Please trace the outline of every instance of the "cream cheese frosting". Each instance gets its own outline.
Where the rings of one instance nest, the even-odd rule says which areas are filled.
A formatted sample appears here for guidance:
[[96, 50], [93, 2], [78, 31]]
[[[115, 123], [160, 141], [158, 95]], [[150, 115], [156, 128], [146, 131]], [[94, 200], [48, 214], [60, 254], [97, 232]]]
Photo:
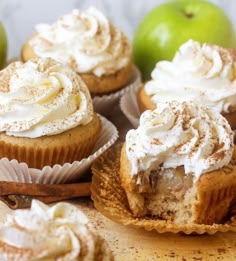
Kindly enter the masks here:
[[[0, 240], [1, 260], [23, 260], [27, 261], [48, 260], [56, 261], [97, 260], [112, 260], [110, 251], [104, 240], [98, 235], [83, 212], [71, 204], [67, 203], [58, 203], [50, 207], [37, 200], [32, 201], [31, 209], [10, 211], [5, 211], [6, 215], [4, 221], [2, 217], [0, 225]], [[100, 257], [96, 256], [99, 252]]]
[[161, 61], [156, 64], [156, 66], [151, 75], [152, 79], [144, 85], [146, 94], [151, 96], [152, 101], [156, 104], [163, 102], [172, 100], [183, 101], [198, 100], [201, 104], [221, 113], [227, 113], [236, 110], [236, 52], [233, 56], [232, 50], [213, 45], [207, 44], [206, 43], [202, 45], [198, 42], [191, 40], [189, 40], [181, 46], [172, 61]]
[[11, 64], [6, 68], [0, 72], [0, 132], [4, 132], [8, 135], [19, 136], [23, 137], [34, 138], [46, 135], [55, 135], [80, 125], [86, 125], [92, 120], [93, 114], [93, 107], [91, 97], [87, 87], [78, 75], [70, 68], [49, 58], [39, 58], [23, 63], [19, 62], [15, 62]]
[[105, 74], [113, 74], [130, 63], [131, 49], [128, 39], [121, 30], [116, 27], [99, 11], [92, 6], [83, 12], [77, 9], [75, 9], [70, 13], [60, 17], [56, 22], [50, 25], [48, 24], [40, 24], [36, 26], [36, 35], [31, 38], [29, 43], [35, 53], [39, 57], [50, 57], [63, 63], [67, 64], [79, 73], [92, 73], [99, 77]]
[[126, 138], [126, 153], [131, 165], [131, 175], [134, 176], [143, 171], [156, 170], [160, 168], [175, 168], [179, 166], [183, 166], [186, 174], [192, 174], [196, 181], [201, 174], [211, 171], [219, 169], [226, 165], [230, 162], [234, 148], [233, 138], [234, 134], [225, 118], [218, 113], [207, 108], [201, 107], [192, 102], [185, 102], [181, 103], [173, 101], [158, 104], [158, 108], [152, 111], [148, 110], [141, 115], [139, 128], [128, 131]]

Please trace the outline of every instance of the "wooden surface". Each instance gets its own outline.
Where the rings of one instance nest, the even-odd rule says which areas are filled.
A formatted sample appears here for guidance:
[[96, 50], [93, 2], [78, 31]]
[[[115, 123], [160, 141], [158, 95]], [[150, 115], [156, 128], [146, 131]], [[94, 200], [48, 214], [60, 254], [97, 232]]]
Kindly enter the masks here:
[[142, 229], [138, 229], [118, 224], [106, 218], [95, 209], [94, 209], [92, 201], [88, 198], [69, 201], [77, 206], [85, 212], [100, 235], [106, 239], [115, 257], [115, 260], [122, 261], [128, 261], [143, 260], [147, 261], [156, 260], [171, 260], [184, 261], [193, 260], [197, 261], [218, 260], [225, 260], [232, 261], [236, 260], [236, 233], [231, 232], [223, 233], [217, 233], [213, 235], [193, 235], [173, 234], [169, 233], [159, 234], [153, 231], [149, 232]]

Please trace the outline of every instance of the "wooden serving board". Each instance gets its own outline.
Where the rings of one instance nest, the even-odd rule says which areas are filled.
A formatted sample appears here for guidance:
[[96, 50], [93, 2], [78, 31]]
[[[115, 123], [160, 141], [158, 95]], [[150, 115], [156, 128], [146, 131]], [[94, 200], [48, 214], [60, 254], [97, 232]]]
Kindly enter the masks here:
[[98, 233], [106, 239], [115, 257], [115, 260], [122, 261], [129, 261], [142, 260], [149, 261], [153, 260], [170, 261], [168, 260], [182, 261], [195, 260], [193, 261], [223, 260], [232, 261], [236, 260], [236, 233], [231, 232], [221, 233], [219, 232], [213, 235], [188, 235], [167, 233], [161, 234], [154, 231], [149, 232], [143, 229], [133, 228], [118, 224], [106, 218], [95, 209], [91, 200], [87, 198], [88, 199], [82, 199], [69, 201], [84, 211], [91, 221]]

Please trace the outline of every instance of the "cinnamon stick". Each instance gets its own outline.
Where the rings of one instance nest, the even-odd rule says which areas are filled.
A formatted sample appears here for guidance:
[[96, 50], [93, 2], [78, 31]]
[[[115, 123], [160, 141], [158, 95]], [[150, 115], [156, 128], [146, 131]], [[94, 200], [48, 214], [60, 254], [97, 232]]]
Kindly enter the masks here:
[[79, 197], [90, 196], [90, 189], [91, 183], [89, 182], [78, 183], [68, 184], [40, 184], [26, 183], [10, 182], [0, 181], [0, 200], [6, 204], [13, 209], [30, 207], [32, 199], [37, 199], [45, 203], [50, 203], [68, 199]]

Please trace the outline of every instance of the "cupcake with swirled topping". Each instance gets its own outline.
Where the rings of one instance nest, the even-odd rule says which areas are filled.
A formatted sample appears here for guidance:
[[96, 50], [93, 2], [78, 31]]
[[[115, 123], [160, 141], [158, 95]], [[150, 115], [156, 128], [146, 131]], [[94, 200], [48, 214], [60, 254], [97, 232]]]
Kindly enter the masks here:
[[211, 109], [224, 115], [227, 119], [233, 129], [236, 129], [236, 50], [228, 49], [218, 46], [205, 43], [202, 45], [194, 40], [190, 40], [182, 45], [179, 49], [172, 61], [161, 61], [157, 63], [151, 75], [152, 79], [144, 84], [138, 93], [138, 101], [140, 110], [153, 109], [161, 102], [175, 100], [180, 102], [185, 101], [197, 101], [204, 106], [211, 108]]
[[1, 216], [0, 233], [0, 241], [1, 261], [15, 260], [20, 261], [40, 260], [81, 261], [86, 260], [109, 261], [114, 260], [111, 252], [106, 242], [95, 230], [83, 212], [74, 206], [68, 203], [58, 203], [51, 207], [49, 207], [39, 201], [33, 200], [31, 209], [11, 211], [5, 207], [5, 215]]
[[173, 102], [160, 103], [154, 111], [148, 110], [141, 115], [139, 128], [128, 131], [125, 142], [122, 149], [120, 163], [120, 171], [121, 183], [126, 193], [130, 208], [134, 216], [139, 217], [151, 216], [178, 224], [210, 224], [223, 222], [229, 213], [230, 209], [233, 204], [236, 193], [236, 154], [233, 139], [234, 134], [227, 121], [222, 115], [207, 108], [201, 107], [192, 102]]
[[121, 30], [114, 25], [99, 11], [92, 7], [82, 12], [76, 8], [70, 13], [60, 17], [56, 22], [50, 25], [46, 24], [41, 24], [36, 27], [36, 32], [24, 45], [21, 52], [22, 60], [25, 61], [35, 57], [50, 57], [63, 63], [68, 65], [78, 73], [87, 85], [92, 95], [99, 95], [111, 93], [122, 88], [130, 81], [132, 74], [132, 70], [131, 47], [128, 39]]
[[0, 158], [16, 159], [20, 162], [26, 162], [29, 167], [40, 169], [45, 166], [52, 166], [56, 164], [62, 165], [67, 162], [71, 163], [76, 160], [80, 160], [91, 154], [101, 129], [101, 122], [99, 117], [93, 112], [93, 106], [90, 94], [85, 84], [77, 74], [70, 68], [49, 58], [38, 58], [25, 63], [19, 62], [14, 62], [0, 72]]

